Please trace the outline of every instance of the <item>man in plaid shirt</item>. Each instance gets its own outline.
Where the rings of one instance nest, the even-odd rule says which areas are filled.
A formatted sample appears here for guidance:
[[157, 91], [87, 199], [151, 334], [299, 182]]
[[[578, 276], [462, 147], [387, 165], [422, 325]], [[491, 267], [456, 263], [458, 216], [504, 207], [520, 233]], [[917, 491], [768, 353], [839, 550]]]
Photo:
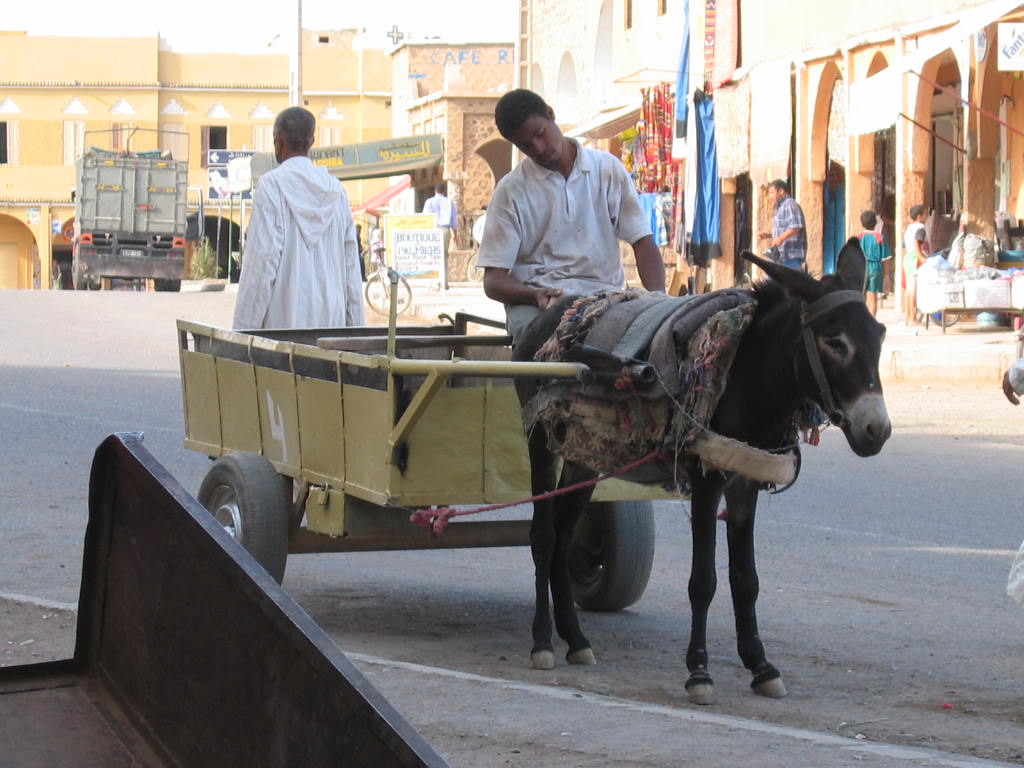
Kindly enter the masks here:
[[807, 247], [806, 228], [803, 212], [798, 203], [790, 196], [788, 183], [780, 179], [770, 182], [768, 194], [775, 207], [771, 233], [765, 232], [760, 233], [761, 238], [766, 239], [770, 238], [770, 247], [778, 249], [777, 261], [783, 265], [798, 269], [805, 269], [805, 263]]

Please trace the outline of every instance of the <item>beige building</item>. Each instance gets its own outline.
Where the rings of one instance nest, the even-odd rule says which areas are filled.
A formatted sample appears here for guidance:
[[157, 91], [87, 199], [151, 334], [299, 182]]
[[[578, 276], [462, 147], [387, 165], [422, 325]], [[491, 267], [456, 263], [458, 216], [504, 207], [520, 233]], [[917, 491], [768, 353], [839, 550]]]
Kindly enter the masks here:
[[[884, 214], [890, 243], [897, 246], [911, 205], [924, 204], [933, 210], [933, 250], [947, 243], [961, 221], [969, 231], [992, 237], [998, 214], [1016, 221], [1024, 217], [1023, 181], [1024, 109], [1020, 69], [999, 36], [1023, 30], [1006, 25], [1024, 19], [1020, 4], [1011, 0], [867, 1], [849, 6], [801, 0], [784, 9], [751, 0], [705, 3], [691, 1], [690, 87], [707, 87], [714, 99], [721, 197], [723, 258], [714, 263], [713, 284], [721, 288], [740, 278], [742, 263], [732, 258], [741, 248], [764, 250], [756, 232], [770, 228], [771, 216], [765, 193], [769, 180], [788, 178], [807, 219], [809, 267], [815, 272], [830, 269], [839, 243], [860, 230], [859, 215], [866, 208]], [[632, 119], [636, 96], [623, 88], [657, 80], [674, 81], [684, 22], [682, 0], [524, 0], [520, 32], [518, 84], [540, 91], [554, 105], [560, 121], [594, 127], [603, 122], [617, 130]]]
[[[0, 32], [0, 288], [50, 288], [54, 263], [69, 260], [73, 217], [74, 162], [85, 146], [95, 143], [106, 148], [169, 149], [176, 157], [189, 156], [190, 212], [197, 211], [200, 190], [206, 199], [206, 230], [223, 254], [238, 249], [239, 204], [211, 198], [207, 151], [212, 149], [271, 151], [273, 117], [288, 104], [289, 57], [285, 54], [186, 54], [160, 49], [159, 37], [119, 38], [60, 38]], [[316, 143], [326, 145], [377, 140], [391, 136], [391, 68], [384, 51], [360, 48], [354, 31], [305, 31], [303, 36], [303, 103], [318, 119]], [[351, 201], [357, 206], [388, 186], [383, 180], [345, 182]], [[159, 147], [149, 146], [157, 140], [131, 134], [133, 128], [166, 129]]]

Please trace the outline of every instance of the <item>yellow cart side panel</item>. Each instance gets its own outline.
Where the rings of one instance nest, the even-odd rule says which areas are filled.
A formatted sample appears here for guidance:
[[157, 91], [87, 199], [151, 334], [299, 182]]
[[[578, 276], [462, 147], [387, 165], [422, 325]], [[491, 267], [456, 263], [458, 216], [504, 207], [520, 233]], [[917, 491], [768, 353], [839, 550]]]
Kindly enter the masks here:
[[291, 372], [281, 371], [255, 366], [256, 390], [263, 455], [274, 463], [280, 463], [279, 470], [294, 477], [299, 475], [302, 464], [299, 435], [295, 377]]
[[484, 499], [487, 503], [500, 503], [530, 497], [530, 479], [528, 453], [518, 398], [513, 385], [499, 381], [490, 381], [486, 387], [486, 413], [484, 433], [483, 459]]
[[181, 354], [182, 384], [184, 391], [186, 439], [192, 442], [195, 450], [206, 450], [209, 455], [219, 455], [221, 450], [221, 433], [217, 397], [217, 377], [214, 358], [209, 355], [183, 350]]
[[257, 406], [255, 379], [252, 364], [218, 358], [216, 362], [218, 399], [220, 408], [222, 443], [225, 450], [231, 452], [261, 453], [259, 410]]
[[345, 478], [345, 448], [344, 444], [342, 386], [335, 382], [296, 376], [297, 402], [303, 467], [303, 478], [311, 482], [330, 483], [341, 488]]
[[483, 387], [459, 387], [439, 389], [408, 436], [407, 464], [404, 473], [393, 472], [392, 494], [399, 503], [436, 504], [476, 503], [482, 495], [485, 391]]
[[386, 463], [386, 445], [392, 426], [391, 399], [386, 391], [345, 384], [342, 397], [344, 428], [344, 455], [346, 459], [345, 489], [360, 497], [371, 493], [375, 499], [381, 494], [390, 495], [389, 481], [391, 464]]

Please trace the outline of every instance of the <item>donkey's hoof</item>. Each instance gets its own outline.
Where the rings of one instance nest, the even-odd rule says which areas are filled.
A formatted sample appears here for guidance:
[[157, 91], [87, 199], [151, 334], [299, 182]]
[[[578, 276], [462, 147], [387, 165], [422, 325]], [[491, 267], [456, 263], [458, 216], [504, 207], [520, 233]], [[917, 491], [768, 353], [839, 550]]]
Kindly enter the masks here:
[[596, 665], [596, 658], [591, 648], [585, 648], [568, 653], [566, 657], [568, 663], [576, 665]]
[[686, 687], [687, 692], [690, 703], [698, 705], [712, 705], [715, 701], [714, 689], [713, 684], [707, 683], [695, 683]]
[[759, 695], [771, 698], [780, 699], [786, 696], [788, 692], [780, 677], [779, 677], [752, 685], [753, 691]]
[[533, 669], [540, 670], [549, 670], [554, 668], [554, 656], [553, 651], [545, 650], [531, 652], [531, 665]]

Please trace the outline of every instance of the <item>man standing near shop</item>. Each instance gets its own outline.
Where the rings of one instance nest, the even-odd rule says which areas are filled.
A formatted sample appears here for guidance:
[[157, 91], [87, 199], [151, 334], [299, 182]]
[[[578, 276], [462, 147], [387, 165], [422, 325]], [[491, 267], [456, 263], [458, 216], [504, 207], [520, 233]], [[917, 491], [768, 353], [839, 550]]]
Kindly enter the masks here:
[[803, 213], [798, 203], [791, 197], [788, 182], [777, 178], [769, 184], [768, 196], [774, 207], [774, 213], [771, 232], [760, 232], [760, 238], [770, 240], [769, 247], [777, 249], [778, 254], [777, 261], [783, 265], [798, 269], [805, 270], [807, 248], [806, 227]]
[[446, 290], [448, 287], [448, 269], [450, 244], [453, 239], [457, 248], [459, 244], [458, 239], [457, 214], [456, 206], [446, 195], [447, 187], [445, 182], [441, 182], [435, 185], [435, 194], [426, 200], [421, 213], [434, 215], [435, 221], [435, 226], [442, 230], [443, 242], [442, 284]]
[[355, 226], [345, 188], [322, 167], [314, 166], [307, 155], [314, 138], [315, 120], [312, 114], [299, 106], [283, 110], [275, 119], [273, 136], [278, 167], [261, 176], [256, 186], [234, 313], [233, 327], [237, 329], [277, 328], [334, 328], [364, 324], [365, 319]]
[[551, 108], [537, 93], [519, 88], [503, 95], [495, 108], [495, 122], [500, 134], [517, 147], [526, 159], [499, 181], [488, 209], [477, 265], [484, 269], [484, 290], [487, 296], [506, 305], [507, 328], [517, 341], [525, 329], [552, 301], [563, 295], [587, 295], [602, 291], [622, 290], [626, 281], [619, 248], [620, 239], [632, 245], [641, 282], [650, 291], [664, 291], [665, 283], [664, 263], [638, 199], [633, 181], [620, 161], [609, 153], [588, 148], [562, 135]]

